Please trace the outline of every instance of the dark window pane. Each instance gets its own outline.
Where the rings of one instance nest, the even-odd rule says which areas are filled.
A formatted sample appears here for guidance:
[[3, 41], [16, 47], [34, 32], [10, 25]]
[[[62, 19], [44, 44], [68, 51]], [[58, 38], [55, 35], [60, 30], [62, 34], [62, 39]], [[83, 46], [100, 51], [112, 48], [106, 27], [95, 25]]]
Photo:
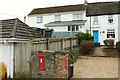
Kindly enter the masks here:
[[68, 26], [68, 31], [70, 31], [70, 26]]
[[109, 19], [109, 21], [108, 19], [109, 23], [113, 23], [113, 19]]
[[77, 24], [76, 29], [76, 31], [79, 31], [79, 26]]
[[115, 34], [107, 34], [107, 38], [115, 38]]
[[72, 31], [75, 31], [75, 26], [72, 26]]

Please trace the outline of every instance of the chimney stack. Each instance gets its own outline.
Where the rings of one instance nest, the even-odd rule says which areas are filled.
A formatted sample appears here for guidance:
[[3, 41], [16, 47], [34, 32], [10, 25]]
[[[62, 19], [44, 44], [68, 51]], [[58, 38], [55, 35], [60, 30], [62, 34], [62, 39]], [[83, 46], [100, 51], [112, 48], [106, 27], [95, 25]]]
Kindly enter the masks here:
[[88, 4], [87, 0], [84, 0], [84, 5], [87, 5]]
[[26, 16], [24, 16], [24, 23], [26, 23]]

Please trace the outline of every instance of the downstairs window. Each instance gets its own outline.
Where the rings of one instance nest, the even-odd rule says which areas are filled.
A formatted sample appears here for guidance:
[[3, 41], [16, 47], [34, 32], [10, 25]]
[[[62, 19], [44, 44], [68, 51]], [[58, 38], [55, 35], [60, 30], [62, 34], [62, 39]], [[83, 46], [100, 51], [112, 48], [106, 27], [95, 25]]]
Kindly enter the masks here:
[[107, 30], [107, 38], [115, 38], [115, 30], [114, 29], [111, 29]]

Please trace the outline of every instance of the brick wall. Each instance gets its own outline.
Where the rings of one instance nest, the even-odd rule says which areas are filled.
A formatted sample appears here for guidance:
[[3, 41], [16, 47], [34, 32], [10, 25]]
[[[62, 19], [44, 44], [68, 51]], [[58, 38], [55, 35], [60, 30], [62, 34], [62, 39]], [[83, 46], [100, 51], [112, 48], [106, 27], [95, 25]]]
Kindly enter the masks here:
[[55, 74], [56, 78], [68, 78], [69, 74], [69, 56], [68, 52], [64, 51], [57, 51], [59, 52], [55, 52]]
[[68, 53], [70, 52], [66, 51], [57, 51], [57, 52], [45, 50], [41, 52], [43, 52], [44, 53], [45, 57], [45, 70], [41, 70], [39, 69], [38, 60], [38, 53], [34, 53], [36, 54], [32, 55], [31, 62], [31, 68], [32, 72], [31, 70], [32, 75], [32, 78], [68, 78], [69, 74], [69, 54]]

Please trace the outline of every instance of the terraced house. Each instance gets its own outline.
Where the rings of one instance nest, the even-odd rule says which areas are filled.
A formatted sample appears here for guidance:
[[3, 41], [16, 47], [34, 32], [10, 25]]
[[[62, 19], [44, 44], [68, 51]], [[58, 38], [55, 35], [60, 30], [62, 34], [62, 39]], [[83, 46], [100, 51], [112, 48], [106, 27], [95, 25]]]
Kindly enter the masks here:
[[116, 41], [114, 42], [120, 41], [120, 27], [119, 23], [120, 19], [120, 6], [119, 8], [120, 2], [102, 2], [100, 3], [93, 3], [89, 4], [87, 8], [87, 12], [86, 16], [89, 17], [90, 21], [90, 29], [91, 33], [94, 37], [94, 42], [98, 42], [102, 45], [104, 45], [103, 41], [106, 39], [112, 39]]
[[119, 18], [119, 2], [107, 2], [91, 3], [87, 3], [86, 0], [84, 4], [73, 5], [63, 6], [52, 7], [42, 8], [37, 8], [33, 10], [33, 11], [28, 14], [27, 19], [27, 24], [32, 27], [45, 28], [53, 29], [54, 30], [53, 37], [66, 37], [73, 36], [78, 32], [90, 33], [90, 34], [94, 36], [94, 42], [99, 43], [102, 45], [104, 45], [103, 42], [105, 39], [114, 39], [115, 41], [116, 42], [120, 40], [120, 34], [119, 30], [120, 28], [118, 24]]
[[53, 36], [58, 37], [67, 37], [72, 36], [72, 35], [77, 33], [78, 32], [82, 32], [86, 33], [88, 29], [87, 28], [88, 24], [89, 25], [87, 22], [87, 20], [85, 8], [84, 4], [80, 4], [82, 5], [77, 5], [61, 6], [56, 7], [40, 8], [35, 9], [29, 14], [28, 15], [28, 25], [32, 26], [30, 27], [46, 28], [53, 29], [55, 33], [54, 35], [53, 33]]

